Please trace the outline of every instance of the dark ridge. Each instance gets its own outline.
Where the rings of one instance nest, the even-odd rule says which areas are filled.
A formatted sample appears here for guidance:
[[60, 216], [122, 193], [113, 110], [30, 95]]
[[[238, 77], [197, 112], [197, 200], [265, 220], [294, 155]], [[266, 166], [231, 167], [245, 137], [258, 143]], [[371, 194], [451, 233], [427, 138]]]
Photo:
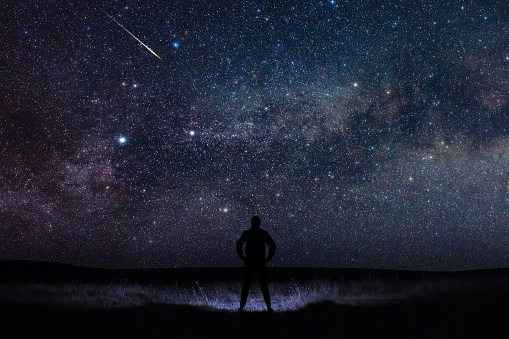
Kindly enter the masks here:
[[[217, 281], [226, 282], [238, 282], [242, 274], [242, 267], [204, 268], [167, 268], [145, 269], [110, 269], [83, 267], [51, 262], [29, 261], [0, 261], [0, 283], [66, 283], [70, 282], [111, 283], [126, 282], [130, 283], [162, 285], [175, 284], [193, 284], [197, 281], [204, 283]], [[268, 267], [269, 281], [280, 282], [319, 280], [353, 281], [358, 280], [369, 280], [410, 281], [448, 279], [480, 279], [503, 278], [509, 277], [509, 269], [504, 268], [449, 272], [445, 271], [409, 271], [376, 269], [334, 268]]]

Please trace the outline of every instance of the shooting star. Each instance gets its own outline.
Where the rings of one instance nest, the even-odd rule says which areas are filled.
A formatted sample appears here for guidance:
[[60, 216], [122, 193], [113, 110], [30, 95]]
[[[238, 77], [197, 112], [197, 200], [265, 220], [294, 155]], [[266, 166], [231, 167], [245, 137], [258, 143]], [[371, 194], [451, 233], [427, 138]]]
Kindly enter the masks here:
[[116, 23], [128, 33], [134, 38], [147, 49], [155, 56], [164, 62], [164, 60], [160, 57], [152, 50], [139, 39], [116, 20], [113, 17], [103, 10], [101, 11], [103, 12]]

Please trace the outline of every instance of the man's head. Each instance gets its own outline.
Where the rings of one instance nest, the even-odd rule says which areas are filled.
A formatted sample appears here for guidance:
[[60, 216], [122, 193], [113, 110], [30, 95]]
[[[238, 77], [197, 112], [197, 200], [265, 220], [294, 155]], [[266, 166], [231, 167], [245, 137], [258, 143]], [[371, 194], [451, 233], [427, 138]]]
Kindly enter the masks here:
[[252, 228], [259, 228], [261, 223], [261, 221], [260, 217], [256, 216], [253, 216], [251, 220], [251, 224]]

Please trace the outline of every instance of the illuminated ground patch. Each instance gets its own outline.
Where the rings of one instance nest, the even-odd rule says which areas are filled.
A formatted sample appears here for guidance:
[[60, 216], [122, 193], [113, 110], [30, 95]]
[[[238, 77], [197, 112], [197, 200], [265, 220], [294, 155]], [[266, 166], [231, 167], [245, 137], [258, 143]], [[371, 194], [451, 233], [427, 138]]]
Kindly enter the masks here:
[[[192, 286], [157, 286], [130, 284], [127, 280], [118, 284], [83, 284], [78, 282], [65, 284], [15, 284], [1, 286], [0, 301], [7, 301], [83, 307], [88, 308], [121, 308], [142, 306], [151, 304], [184, 305], [194, 306], [212, 311], [237, 311], [239, 306], [241, 284], [219, 282], [207, 284], [196, 283]], [[386, 282], [381, 280], [340, 282], [323, 280], [306, 282], [275, 283], [269, 284], [273, 309], [277, 312], [293, 311], [303, 308], [307, 305], [324, 301], [330, 301], [340, 305], [358, 306], [365, 305], [377, 305], [427, 294], [433, 291], [448, 289], [460, 285], [464, 286], [470, 283], [466, 281], [460, 282], [447, 281], [421, 282]], [[266, 307], [257, 282], [252, 285], [245, 311], [265, 311]]]

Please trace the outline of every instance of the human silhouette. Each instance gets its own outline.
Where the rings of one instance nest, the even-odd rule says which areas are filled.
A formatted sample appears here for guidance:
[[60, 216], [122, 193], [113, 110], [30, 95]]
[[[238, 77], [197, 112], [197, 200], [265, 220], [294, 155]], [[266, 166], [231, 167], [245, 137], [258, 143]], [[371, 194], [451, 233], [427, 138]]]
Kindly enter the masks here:
[[[240, 304], [239, 312], [242, 312], [246, 304], [249, 291], [249, 287], [253, 270], [256, 271], [259, 283], [268, 311], [272, 311], [266, 273], [266, 263], [272, 259], [275, 253], [276, 245], [274, 241], [266, 230], [260, 228], [261, 220], [258, 216], [253, 216], [251, 220], [251, 228], [243, 232], [236, 244], [236, 250], [242, 260], [245, 261], [243, 281]], [[265, 244], [269, 245], [269, 254], [265, 258]], [[243, 247], [246, 242], [245, 254], [244, 256]]]

